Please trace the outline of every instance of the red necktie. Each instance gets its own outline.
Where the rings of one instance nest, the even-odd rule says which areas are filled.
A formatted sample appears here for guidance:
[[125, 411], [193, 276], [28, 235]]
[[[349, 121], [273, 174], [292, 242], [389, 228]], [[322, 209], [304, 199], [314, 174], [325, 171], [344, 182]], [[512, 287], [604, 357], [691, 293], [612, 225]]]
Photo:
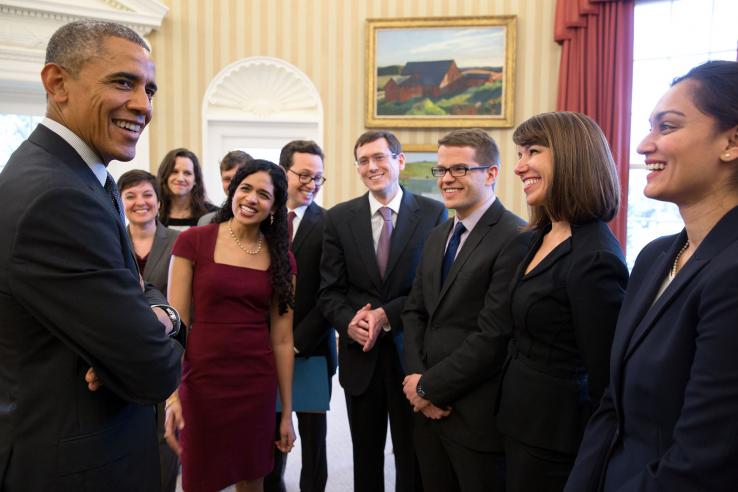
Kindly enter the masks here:
[[291, 245], [292, 244], [294, 228], [293, 227], [294, 218], [296, 217], [296, 213], [294, 211], [290, 211], [288, 214], [288, 230], [289, 244]]

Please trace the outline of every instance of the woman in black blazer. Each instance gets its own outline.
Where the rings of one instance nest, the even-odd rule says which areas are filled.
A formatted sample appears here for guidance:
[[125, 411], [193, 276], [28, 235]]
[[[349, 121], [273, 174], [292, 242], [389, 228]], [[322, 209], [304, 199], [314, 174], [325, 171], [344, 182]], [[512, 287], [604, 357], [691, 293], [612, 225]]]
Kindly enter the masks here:
[[644, 193], [647, 197], [676, 203], [686, 226], [680, 234], [659, 238], [645, 247], [636, 260], [613, 342], [610, 384], [601, 405], [589, 423], [566, 490], [571, 491], [735, 491], [738, 486], [738, 62], [713, 61], [694, 68], [686, 76], [677, 78], [651, 114], [651, 130], [638, 147], [650, 171]]
[[616, 171], [606, 139], [595, 122], [580, 113], [559, 112], [542, 114], [529, 119], [515, 130], [513, 138], [518, 147], [519, 161], [514, 170], [523, 182], [527, 202], [531, 208], [528, 254], [518, 268], [511, 289], [509, 307], [513, 322], [513, 337], [501, 385], [497, 422], [506, 439], [507, 491], [562, 491], [574, 460], [587, 419], [598, 403], [607, 382], [609, 353], [617, 316], [625, 290], [628, 274], [619, 245], [606, 224], [618, 211], [619, 189]]

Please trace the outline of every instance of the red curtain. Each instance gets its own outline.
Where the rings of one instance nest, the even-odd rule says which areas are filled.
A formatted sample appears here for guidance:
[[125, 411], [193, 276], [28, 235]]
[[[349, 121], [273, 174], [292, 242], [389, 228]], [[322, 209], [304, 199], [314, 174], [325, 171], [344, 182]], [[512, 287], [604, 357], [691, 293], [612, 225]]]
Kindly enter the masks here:
[[618, 171], [621, 187], [620, 211], [610, 224], [624, 251], [626, 243], [627, 205], [629, 163], [630, 112], [632, 95], [634, 0], [557, 0], [554, 35], [555, 41], [562, 46], [558, 86], [557, 111], [578, 111], [591, 117], [600, 125], [609, 142]]

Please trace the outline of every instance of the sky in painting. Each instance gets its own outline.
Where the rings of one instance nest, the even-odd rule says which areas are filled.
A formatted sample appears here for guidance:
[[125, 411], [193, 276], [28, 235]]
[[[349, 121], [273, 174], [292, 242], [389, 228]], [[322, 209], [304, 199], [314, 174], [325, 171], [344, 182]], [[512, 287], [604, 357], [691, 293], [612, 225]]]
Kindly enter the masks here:
[[453, 59], [460, 68], [478, 66], [503, 66], [505, 55], [505, 27], [450, 27], [448, 28], [422, 28], [378, 29], [376, 33], [376, 63], [378, 67], [390, 65], [403, 65], [409, 61], [427, 61]]

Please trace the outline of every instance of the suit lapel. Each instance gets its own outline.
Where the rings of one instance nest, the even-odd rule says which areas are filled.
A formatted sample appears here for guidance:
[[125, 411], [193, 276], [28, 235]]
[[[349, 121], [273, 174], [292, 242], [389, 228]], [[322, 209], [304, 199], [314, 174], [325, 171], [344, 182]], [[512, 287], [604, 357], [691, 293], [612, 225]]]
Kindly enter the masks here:
[[[427, 282], [430, 282], [430, 291], [434, 297], [432, 301], [429, 305], [431, 306], [431, 316], [440, 303], [442, 297], [442, 293], [445, 293], [447, 289], [441, 284], [442, 265], [446, 244], [454, 226], [454, 219], [450, 218], [442, 227], [443, 232], [436, 242], [426, 244], [427, 254], [430, 259], [429, 277]], [[446, 282], [447, 286], [450, 283]]]
[[163, 225], [157, 222], [155, 234], [155, 239], [152, 245], [152, 248], [149, 254], [144, 271], [145, 272], [140, 272], [143, 276], [146, 271], [154, 271], [164, 255], [166, 243], [166, 231]]
[[371, 224], [371, 215], [367, 193], [356, 202], [349, 218], [349, 223], [356, 246], [356, 250], [361, 258], [364, 258], [370, 278], [380, 291], [382, 287], [382, 282], [377, 264], [376, 252], [374, 246]]
[[392, 235], [390, 245], [390, 252], [387, 267], [385, 274], [385, 280], [389, 278], [394, 268], [397, 264], [401, 253], [409, 242], [415, 231], [419, 218], [419, 206], [413, 194], [407, 190], [403, 188], [403, 195], [400, 208], [395, 226]]
[[318, 212], [317, 205], [313, 202], [307, 207], [303, 216], [299, 223], [299, 225], [292, 244], [292, 250], [296, 255], [304, 241], [312, 229], [319, 221], [320, 215]]
[[98, 180], [96, 176], [74, 148], [58, 135], [40, 123], [28, 139], [34, 143], [40, 146], [59, 158], [62, 164], [66, 165], [71, 172], [80, 179], [80, 180], [96, 199], [102, 207], [109, 211], [111, 220], [115, 222], [119, 235], [124, 261], [129, 270], [137, 277], [138, 273], [137, 263], [134, 256], [127, 231], [118, 218], [119, 214], [110, 197]]

